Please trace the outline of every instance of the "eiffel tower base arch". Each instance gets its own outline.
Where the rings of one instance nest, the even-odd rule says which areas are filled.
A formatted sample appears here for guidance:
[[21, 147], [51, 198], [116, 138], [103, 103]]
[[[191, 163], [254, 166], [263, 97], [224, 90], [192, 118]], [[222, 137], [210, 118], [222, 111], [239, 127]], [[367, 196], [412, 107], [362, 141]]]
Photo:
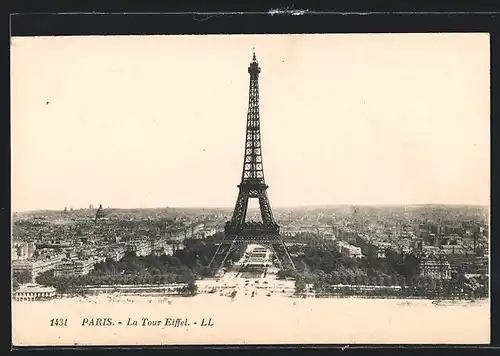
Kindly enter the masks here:
[[225, 238], [220, 242], [215, 254], [212, 259], [208, 267], [211, 269], [221, 270], [224, 266], [225, 262], [232, 252], [244, 246], [251, 244], [262, 246], [270, 250], [273, 255], [273, 260], [277, 260], [277, 267], [283, 270], [296, 270], [292, 259], [287, 250], [281, 237], [278, 235], [273, 238], [261, 239], [239, 239]]

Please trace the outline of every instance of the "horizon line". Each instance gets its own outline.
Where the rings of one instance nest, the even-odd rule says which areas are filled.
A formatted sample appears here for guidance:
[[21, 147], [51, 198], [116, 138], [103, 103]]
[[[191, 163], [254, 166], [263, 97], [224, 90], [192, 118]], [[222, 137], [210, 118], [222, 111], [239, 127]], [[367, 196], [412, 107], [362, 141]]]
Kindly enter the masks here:
[[[454, 203], [369, 203], [371, 204], [364, 203], [358, 204], [340, 203], [338, 204], [318, 204], [296, 205], [277, 205], [272, 207], [272, 209], [289, 209], [312, 208], [346, 207], [392, 207], [396, 206], [401, 207], [424, 206], [456, 206], [479, 207], [484, 207], [489, 208], [489, 204]], [[232, 206], [174, 206], [140, 207], [114, 207], [110, 206], [104, 207], [101, 209], [124, 210], [147, 210], [170, 209], [204, 209], [211, 210], [218, 209], [225, 210], [229, 209], [231, 210], [235, 208]], [[34, 209], [11, 211], [11, 213], [29, 213], [46, 211], [44, 212], [51, 212], [64, 211], [64, 208], [60, 209], [50, 208], [40, 208]], [[80, 210], [97, 210], [99, 206], [91, 208], [89, 207], [77, 207], [79, 208], [66, 207], [67, 209]]]

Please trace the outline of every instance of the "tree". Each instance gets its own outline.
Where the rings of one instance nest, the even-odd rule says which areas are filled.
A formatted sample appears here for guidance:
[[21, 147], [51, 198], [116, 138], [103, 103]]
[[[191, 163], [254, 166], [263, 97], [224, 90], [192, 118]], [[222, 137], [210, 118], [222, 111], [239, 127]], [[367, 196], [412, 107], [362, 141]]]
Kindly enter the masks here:
[[161, 273], [160, 269], [154, 266], [148, 269], [148, 271], [152, 276], [156, 276], [161, 274]]
[[399, 276], [398, 279], [398, 284], [403, 288], [407, 287], [406, 286], [406, 278], [403, 276]]
[[397, 274], [393, 273], [391, 276], [391, 285], [395, 286], [398, 285], [398, 278]]
[[427, 281], [427, 290], [433, 292], [435, 292], [437, 288], [437, 286], [436, 279], [433, 278], [429, 278]]
[[322, 292], [324, 289], [324, 280], [320, 279], [318, 279], [314, 282], [313, 287], [316, 292]]
[[356, 274], [354, 280], [354, 284], [357, 285], [362, 285], [363, 283], [363, 276], [359, 274]]
[[304, 292], [306, 285], [304, 280], [302, 276], [300, 275], [298, 275], [295, 280], [295, 291], [296, 293], [300, 293]]
[[333, 271], [330, 275], [329, 280], [331, 284], [338, 284], [341, 282], [341, 278], [340, 274], [337, 271]]
[[194, 281], [190, 281], [184, 288], [185, 288], [184, 291], [186, 294], [191, 295], [191, 296], [196, 295], [198, 289], [196, 284]]
[[349, 281], [347, 276], [344, 274], [343, 273], [340, 277], [340, 283], [343, 285], [347, 285]]
[[21, 271], [19, 272], [13, 273], [13, 281], [15, 281], [20, 284], [24, 284], [29, 283], [32, 281], [32, 276], [30, 272], [28, 271]]
[[413, 254], [409, 254], [405, 256], [402, 268], [405, 276], [410, 280], [411, 279], [415, 276], [418, 276], [419, 272], [420, 259], [415, 255]]
[[443, 281], [440, 279], [438, 279], [434, 282], [436, 282], [436, 290], [440, 293], [441, 293], [443, 286]]
[[284, 279], [288, 277], [293, 277], [294, 275], [293, 271], [289, 270], [284, 270], [280, 269], [277, 274], [277, 278], [280, 279]]
[[346, 275], [346, 284], [350, 285], [354, 285], [355, 283], [355, 276], [352, 271], [348, 271], [350, 272]]

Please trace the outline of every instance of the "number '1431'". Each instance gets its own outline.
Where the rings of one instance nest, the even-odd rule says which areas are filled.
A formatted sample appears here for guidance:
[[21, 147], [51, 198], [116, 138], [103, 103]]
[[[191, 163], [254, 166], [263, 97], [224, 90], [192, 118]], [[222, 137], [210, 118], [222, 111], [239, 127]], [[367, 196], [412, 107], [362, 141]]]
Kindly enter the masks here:
[[60, 318], [50, 319], [50, 326], [67, 326], [67, 319]]

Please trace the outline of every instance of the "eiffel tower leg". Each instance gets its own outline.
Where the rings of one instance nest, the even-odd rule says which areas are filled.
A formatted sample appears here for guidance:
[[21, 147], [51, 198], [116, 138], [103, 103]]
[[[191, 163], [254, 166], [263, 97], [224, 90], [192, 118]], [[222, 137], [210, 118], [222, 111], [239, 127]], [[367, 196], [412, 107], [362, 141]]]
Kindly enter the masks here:
[[291, 266], [294, 271], [296, 269], [293, 261], [289, 253], [287, 248], [286, 247], [284, 242], [282, 240], [282, 246], [285, 252], [285, 256], [286, 255]]
[[278, 252], [277, 257], [280, 262], [283, 269], [288, 269], [295, 270], [295, 267], [292, 259], [288, 252], [288, 251], [282, 240], [280, 243], [273, 244], [273, 249]]
[[284, 269], [283, 268], [281, 261], [281, 260], [274, 247], [271, 243], [269, 246], [269, 247], [273, 254], [273, 258], [275, 258], [278, 262], [278, 266], [280, 269]]
[[233, 241], [227, 250], [226, 254], [225, 254], [223, 259], [222, 260], [220, 264], [219, 269], [223, 268], [225, 262], [229, 255], [233, 250], [235, 245], [235, 242]]
[[231, 245], [229, 241], [223, 243], [221, 243], [218, 248], [216, 253], [212, 259], [212, 260], [209, 266], [212, 270], [217, 269], [215, 271], [216, 273], [221, 270], [226, 259], [229, 254], [230, 249], [232, 245]]
[[247, 212], [248, 206], [248, 195], [244, 193], [246, 192], [240, 191], [238, 195], [237, 201], [234, 210], [233, 215], [231, 221], [234, 224], [239, 225], [243, 223], [244, 223]]
[[208, 263], [208, 268], [212, 267], [212, 265], [216, 259], [216, 258], [222, 251], [223, 242], [222, 244], [221, 242], [218, 246], [216, 251], [209, 264]]

